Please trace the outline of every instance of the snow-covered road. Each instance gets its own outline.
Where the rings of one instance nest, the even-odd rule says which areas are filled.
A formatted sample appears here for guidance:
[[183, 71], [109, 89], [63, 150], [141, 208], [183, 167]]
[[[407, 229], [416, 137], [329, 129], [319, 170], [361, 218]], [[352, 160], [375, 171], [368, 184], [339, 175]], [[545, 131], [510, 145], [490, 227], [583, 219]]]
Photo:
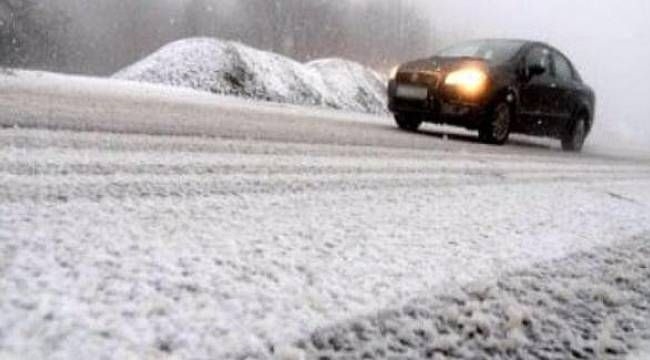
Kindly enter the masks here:
[[522, 138], [503, 148], [472, 143], [465, 133], [456, 133], [452, 142], [440, 138], [436, 127], [423, 134], [405, 134], [394, 130], [387, 119], [343, 115], [325, 111], [308, 112], [301, 108], [243, 103], [193, 92], [84, 79], [62, 84], [45, 75], [47, 82], [6, 80], [0, 88], [0, 176], [0, 356], [23, 358], [222, 358], [269, 357], [274, 344], [291, 344], [317, 329], [444, 290], [448, 286], [495, 279], [500, 275], [602, 246], [615, 247], [650, 232], [650, 162], [597, 155], [567, 155], [542, 143]]

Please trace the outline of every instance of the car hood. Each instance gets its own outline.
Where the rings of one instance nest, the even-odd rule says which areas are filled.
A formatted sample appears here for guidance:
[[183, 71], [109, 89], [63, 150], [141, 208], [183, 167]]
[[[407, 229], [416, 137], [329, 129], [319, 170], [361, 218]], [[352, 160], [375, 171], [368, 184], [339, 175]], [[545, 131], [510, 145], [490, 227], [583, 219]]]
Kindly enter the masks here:
[[491, 66], [486, 61], [480, 58], [460, 57], [431, 57], [429, 58], [419, 59], [402, 64], [399, 69], [400, 72], [437, 72], [446, 73], [463, 67], [472, 66], [487, 69]]

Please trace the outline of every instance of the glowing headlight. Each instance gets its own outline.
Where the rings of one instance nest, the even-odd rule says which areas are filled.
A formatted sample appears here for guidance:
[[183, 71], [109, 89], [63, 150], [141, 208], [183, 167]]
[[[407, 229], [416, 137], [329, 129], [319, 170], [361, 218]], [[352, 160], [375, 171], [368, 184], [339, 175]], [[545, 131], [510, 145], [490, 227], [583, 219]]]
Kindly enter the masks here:
[[399, 70], [399, 66], [394, 66], [396, 67], [392, 68], [389, 74], [389, 79], [395, 79]]
[[445, 85], [458, 86], [463, 91], [471, 95], [477, 94], [483, 91], [487, 83], [488, 78], [486, 73], [479, 69], [470, 68], [454, 71], [448, 75], [445, 80]]

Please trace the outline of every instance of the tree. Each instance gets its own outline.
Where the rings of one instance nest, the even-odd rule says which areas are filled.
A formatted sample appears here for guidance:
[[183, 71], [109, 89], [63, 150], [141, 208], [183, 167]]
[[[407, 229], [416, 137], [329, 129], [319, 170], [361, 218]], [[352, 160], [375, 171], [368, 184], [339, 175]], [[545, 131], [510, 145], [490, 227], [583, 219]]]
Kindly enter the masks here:
[[110, 74], [131, 63], [171, 41], [186, 37], [203, 36], [239, 41], [257, 48], [274, 51], [302, 61], [325, 57], [345, 57], [383, 70], [401, 61], [430, 53], [436, 34], [432, 26], [433, 20], [422, 8], [423, 1], [407, 0], [161, 0], [0, 0], [0, 65], [42, 68], [94, 74]]
[[50, 13], [45, 11], [36, 0], [0, 0], [0, 64], [5, 66], [22, 67], [44, 64], [54, 67], [63, 65], [65, 61], [65, 54], [61, 46], [56, 40], [58, 32], [64, 31], [66, 20], [65, 16], [59, 12]]
[[195, 37], [201, 35], [203, 22], [206, 6], [205, 0], [190, 0], [187, 4], [184, 10], [185, 30], [185, 36], [190, 37]]

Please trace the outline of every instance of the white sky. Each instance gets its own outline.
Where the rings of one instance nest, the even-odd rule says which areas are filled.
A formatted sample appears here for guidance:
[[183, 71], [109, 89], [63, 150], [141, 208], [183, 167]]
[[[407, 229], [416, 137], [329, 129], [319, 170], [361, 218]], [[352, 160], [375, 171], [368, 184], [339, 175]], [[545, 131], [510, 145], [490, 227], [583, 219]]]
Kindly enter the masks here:
[[598, 107], [597, 125], [593, 138], [600, 143], [615, 136], [620, 141], [633, 142], [637, 145], [650, 147], [650, 94], [648, 88], [650, 81], [650, 1], [646, 0], [436, 0], [422, 0], [422, 4], [436, 21], [435, 30], [442, 35], [441, 40], [453, 41], [466, 38], [501, 37], [527, 38], [549, 42], [570, 56], [586, 80], [597, 91]]

